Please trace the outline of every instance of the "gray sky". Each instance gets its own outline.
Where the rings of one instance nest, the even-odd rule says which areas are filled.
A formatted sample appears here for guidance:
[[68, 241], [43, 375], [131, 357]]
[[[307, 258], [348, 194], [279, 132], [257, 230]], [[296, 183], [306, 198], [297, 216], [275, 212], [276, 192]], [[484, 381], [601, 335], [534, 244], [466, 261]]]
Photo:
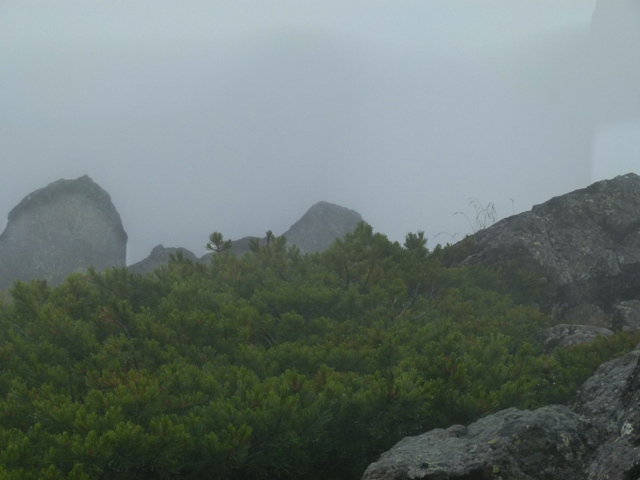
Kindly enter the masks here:
[[186, 247], [201, 255], [209, 233], [217, 229], [228, 238], [283, 232], [315, 202], [325, 200], [357, 210], [376, 229], [400, 241], [408, 231], [425, 230], [431, 246], [451, 240], [448, 235], [469, 233], [471, 227], [457, 211], [476, 216], [467, 199], [496, 204], [500, 219], [595, 180], [638, 169], [640, 158], [640, 57], [640, 5], [631, 0], [577, 0], [265, 1], [29, 1], [0, 1], [0, 229], [4, 228], [7, 213], [28, 193], [58, 179], [88, 175], [109, 192], [129, 235], [128, 262], [139, 261], [157, 244]]

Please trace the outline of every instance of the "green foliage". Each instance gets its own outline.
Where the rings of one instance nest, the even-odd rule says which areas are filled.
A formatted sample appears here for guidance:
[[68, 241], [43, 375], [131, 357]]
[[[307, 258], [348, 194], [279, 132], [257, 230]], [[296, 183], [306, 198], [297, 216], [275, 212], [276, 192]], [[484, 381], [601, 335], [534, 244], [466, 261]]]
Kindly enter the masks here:
[[453, 213], [456, 215], [461, 215], [465, 217], [471, 229], [472, 233], [476, 233], [480, 230], [484, 229], [492, 225], [497, 220], [497, 214], [494, 203], [490, 202], [485, 206], [477, 199], [471, 198], [468, 205], [474, 209], [474, 221], [472, 222], [467, 214], [461, 211]]
[[209, 241], [206, 245], [206, 249], [213, 251], [217, 254], [220, 255], [231, 250], [232, 244], [231, 240], [224, 240], [222, 234], [218, 232], [213, 232], [209, 237]]
[[226, 254], [222, 235], [213, 233], [210, 239], [214, 252], [210, 265], [195, 264], [179, 256], [149, 275], [134, 275], [123, 269], [72, 275], [55, 289], [43, 282], [15, 283], [11, 302], [0, 304], [0, 463], [0, 478], [31, 479], [131, 479], [216, 478], [222, 480], [291, 478], [347, 480], [360, 477], [368, 463], [405, 436], [456, 423], [470, 423], [481, 416], [511, 406], [534, 408], [550, 402], [567, 401], [574, 390], [602, 361], [627, 351], [640, 339], [624, 334], [546, 356], [532, 339], [550, 320], [535, 309], [534, 279], [512, 268], [501, 271], [458, 265], [452, 246], [428, 251], [423, 232], [408, 234], [403, 247], [364, 224], [323, 253], [304, 255], [268, 231], [266, 243], [253, 242], [250, 253], [241, 257]]
[[589, 345], [576, 345], [563, 349], [559, 349], [554, 352], [554, 359], [560, 367], [557, 372], [557, 382], [562, 385], [568, 393], [574, 392], [583, 382], [587, 380], [600, 365], [610, 359], [624, 355], [635, 348], [640, 342], [640, 333], [619, 332], [609, 337], [599, 336]]

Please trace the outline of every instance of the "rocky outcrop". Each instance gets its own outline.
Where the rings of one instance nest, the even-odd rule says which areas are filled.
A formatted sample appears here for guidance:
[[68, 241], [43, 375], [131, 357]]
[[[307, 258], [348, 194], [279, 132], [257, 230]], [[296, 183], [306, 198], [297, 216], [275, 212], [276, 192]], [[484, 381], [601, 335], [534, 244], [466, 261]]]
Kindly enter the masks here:
[[168, 263], [172, 255], [176, 258], [179, 256], [194, 263], [199, 261], [197, 257], [190, 251], [184, 248], [175, 248], [171, 247], [167, 248], [160, 244], [153, 248], [149, 256], [141, 261], [127, 267], [131, 273], [143, 274], [151, 272], [157, 268]]
[[[295, 223], [283, 234], [287, 240], [287, 245], [296, 245], [302, 253], [311, 253], [325, 250], [336, 240], [353, 231], [362, 219], [359, 213], [337, 205], [322, 201], [314, 205]], [[130, 271], [138, 273], [145, 273], [151, 271], [159, 266], [168, 263], [170, 252], [161, 254], [160, 250], [146, 259], [130, 267]], [[250, 251], [249, 244], [252, 240], [258, 240], [262, 245], [266, 245], [266, 237], [247, 236], [237, 240], [232, 241], [230, 252], [235, 255], [242, 255]], [[192, 260], [190, 251], [181, 249], [189, 253], [188, 259], [202, 263], [210, 263], [211, 252], [198, 259]]]
[[541, 299], [541, 309], [554, 314], [557, 319], [563, 319], [571, 309], [583, 304], [591, 304], [610, 315], [614, 305], [620, 301], [633, 299], [640, 294], [640, 177], [632, 173], [592, 184], [586, 188], [553, 198], [527, 212], [507, 218], [475, 234], [475, 243], [466, 262], [496, 265], [513, 263], [546, 279], [546, 290]]
[[[312, 253], [326, 250], [337, 239], [341, 238], [345, 235], [354, 231], [357, 225], [362, 219], [361, 215], [353, 210], [323, 201], [315, 204], [295, 223], [283, 234], [287, 241], [287, 245], [296, 245], [302, 253]], [[266, 237], [258, 237], [248, 236], [232, 242], [230, 252], [236, 255], [242, 255], [250, 251], [249, 244], [251, 240], [258, 239], [262, 245], [266, 244]], [[211, 254], [207, 253], [199, 260], [204, 263], [208, 262]]]
[[640, 332], [640, 300], [629, 300], [620, 302], [613, 307], [612, 324], [616, 330]]
[[[540, 479], [627, 480], [640, 478], [640, 349], [625, 356], [603, 364], [578, 392], [574, 405], [545, 407], [532, 412], [510, 409], [486, 417], [466, 427], [455, 426], [445, 430], [433, 430], [417, 437], [405, 438], [366, 470], [362, 480], [398, 480], [413, 479], [446, 480], [536, 480]], [[547, 350], [590, 341], [598, 335], [611, 335], [613, 330], [640, 331], [640, 176], [628, 174], [555, 198], [524, 213], [506, 219], [475, 235], [472, 251], [464, 262], [500, 266], [517, 265], [544, 278], [547, 286], [541, 297], [541, 307], [564, 322], [541, 333], [539, 340]]]
[[638, 363], [640, 350], [636, 349], [624, 357], [602, 364], [596, 372], [582, 387], [578, 395], [578, 399], [573, 408], [577, 413], [586, 418], [598, 429], [601, 440], [595, 452], [585, 465], [587, 474], [584, 478], [591, 480], [609, 479], [614, 480], [626, 480], [635, 479], [640, 476], [640, 404], [640, 369]]
[[349, 233], [353, 232], [358, 224], [362, 219], [361, 215], [353, 210], [326, 202], [322, 201], [312, 206], [305, 214], [284, 233], [288, 245], [296, 245], [304, 253], [311, 253], [325, 250], [337, 239]]
[[458, 424], [445, 430], [437, 429], [418, 437], [405, 438], [366, 470], [362, 480], [455, 479], [553, 479], [574, 480], [583, 479], [583, 459], [593, 452], [598, 442], [598, 431], [585, 420], [565, 406], [552, 406], [539, 409], [533, 412], [509, 409], [484, 418], [466, 428]]
[[588, 325], [570, 324], [560, 324], [544, 330], [538, 335], [538, 339], [543, 346], [545, 350], [549, 353], [558, 348], [568, 347], [573, 345], [589, 343], [594, 340], [597, 336], [609, 336], [614, 335], [612, 331], [606, 328], [597, 327]]
[[111, 201], [110, 195], [86, 175], [75, 180], [59, 180], [28, 195], [9, 213], [7, 226], [0, 236], [0, 289], [5, 289], [16, 280], [26, 281], [36, 278], [42, 278], [53, 284], [60, 282], [70, 273], [92, 266], [99, 270], [125, 265], [127, 236], [123, 228], [120, 216]]
[[541, 408], [532, 412], [510, 409], [488, 416], [466, 427], [454, 426], [445, 430], [436, 429], [419, 436], [405, 438], [368, 467], [362, 480], [407, 480], [411, 479], [448, 480], [556, 480], [561, 479], [590, 480], [630, 480], [640, 476], [640, 368], [638, 361], [640, 350], [636, 349], [627, 355], [603, 364], [579, 391], [576, 402], [571, 408], [557, 405]]

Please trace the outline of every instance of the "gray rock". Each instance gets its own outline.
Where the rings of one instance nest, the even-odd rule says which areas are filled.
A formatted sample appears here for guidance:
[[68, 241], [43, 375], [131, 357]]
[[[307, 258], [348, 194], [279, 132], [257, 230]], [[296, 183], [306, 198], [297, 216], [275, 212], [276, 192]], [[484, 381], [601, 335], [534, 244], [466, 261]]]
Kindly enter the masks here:
[[612, 320], [613, 327], [617, 330], [640, 332], [640, 301], [636, 300], [631, 300], [627, 301], [623, 301], [616, 304], [613, 309]]
[[597, 182], [588, 187], [551, 199], [527, 212], [507, 218], [475, 234], [475, 242], [467, 263], [477, 262], [489, 265], [514, 263], [546, 279], [546, 289], [541, 300], [541, 308], [561, 319], [569, 308], [584, 303], [594, 304], [609, 313], [617, 301], [633, 298], [640, 285], [640, 176], [630, 173], [613, 179]]
[[[326, 250], [337, 239], [349, 233], [353, 232], [362, 218], [359, 213], [337, 205], [322, 201], [312, 206], [306, 213], [283, 234], [287, 241], [287, 246], [296, 245], [302, 253], [312, 253]], [[253, 239], [258, 239], [262, 245], [266, 245], [266, 237], [258, 237], [248, 236], [232, 242], [230, 253], [237, 255], [242, 255], [250, 251], [249, 242]], [[209, 263], [211, 253], [206, 253], [199, 261], [203, 263]]]
[[[292, 226], [285, 234], [288, 245], [296, 244], [304, 252], [313, 252], [327, 249], [336, 238], [340, 238], [354, 230], [358, 222], [363, 219], [357, 212], [325, 202], [319, 202], [310, 208], [305, 215]], [[148, 273], [169, 262], [170, 255], [179, 252], [186, 258], [192, 261], [206, 264], [210, 262], [211, 253], [207, 253], [198, 259], [191, 251], [183, 248], [168, 248], [158, 245], [152, 251], [148, 257], [141, 261], [128, 267], [129, 271], [133, 273]], [[261, 244], [266, 244], [266, 238], [249, 236], [232, 241], [230, 253], [237, 255], [242, 255], [250, 251], [249, 242], [253, 239], [259, 239]]]
[[108, 194], [86, 175], [75, 180], [59, 180], [28, 195], [9, 213], [7, 226], [0, 236], [0, 289], [5, 289], [16, 280], [26, 281], [37, 278], [44, 279], [53, 284], [59, 283], [70, 273], [92, 266], [99, 270], [125, 265], [127, 235], [123, 228], [120, 217]]
[[570, 407], [556, 405], [541, 408], [532, 412], [508, 409], [486, 417], [466, 427], [457, 425], [446, 430], [436, 429], [416, 437], [407, 437], [369, 466], [362, 480], [398, 480], [413, 479], [446, 480], [479, 480], [483, 479], [508, 480], [552, 480], [561, 479], [590, 480], [631, 480], [640, 477], [640, 349], [634, 351], [620, 358], [604, 363], [579, 391], [574, 404]]
[[563, 318], [564, 323], [580, 325], [586, 325], [611, 329], [612, 325], [611, 318], [598, 306], [588, 303], [583, 303], [569, 309], [564, 313]]
[[312, 206], [305, 214], [284, 233], [288, 245], [296, 245], [304, 253], [311, 253], [326, 250], [336, 239], [341, 238], [345, 235], [354, 231], [358, 224], [362, 219], [361, 215], [353, 210], [326, 202], [322, 201]]
[[623, 357], [607, 362], [599, 367], [595, 374], [582, 386], [574, 409], [577, 413], [590, 420], [600, 433], [601, 442], [587, 465], [588, 480], [610, 479], [615, 480], [637, 479], [640, 474], [640, 453], [637, 448], [640, 443], [640, 370], [638, 363], [640, 351], [637, 349]]
[[144, 274], [154, 271], [155, 269], [168, 263], [172, 255], [176, 256], [180, 255], [185, 259], [189, 260], [195, 263], [199, 261], [197, 257], [190, 251], [184, 248], [175, 248], [171, 247], [167, 248], [160, 244], [153, 248], [149, 256], [141, 261], [127, 267], [131, 273]]
[[510, 409], [488, 416], [466, 427], [455, 426], [446, 430], [436, 429], [420, 436], [405, 438], [368, 467], [363, 476], [362, 480], [404, 480], [413, 479], [446, 480], [498, 479], [507, 480], [572, 480], [584, 479], [585, 461], [595, 449], [598, 443], [598, 432], [590, 423], [566, 407], [557, 405], [541, 408], [533, 412]]
[[[590, 419], [601, 431], [605, 440], [614, 440], [619, 436], [627, 415], [626, 408], [628, 401], [628, 395], [630, 383], [637, 382], [637, 375], [638, 359], [640, 355], [640, 350], [636, 349], [625, 356], [603, 363], [597, 370], [581, 387], [576, 397], [576, 401], [572, 407], [576, 412]], [[636, 390], [636, 394], [640, 393], [635, 387], [631, 386], [632, 390]]]
[[558, 348], [568, 347], [573, 345], [590, 343], [598, 336], [610, 336], [614, 334], [611, 330], [604, 328], [586, 325], [560, 324], [544, 330], [537, 335], [546, 352], [550, 352]]

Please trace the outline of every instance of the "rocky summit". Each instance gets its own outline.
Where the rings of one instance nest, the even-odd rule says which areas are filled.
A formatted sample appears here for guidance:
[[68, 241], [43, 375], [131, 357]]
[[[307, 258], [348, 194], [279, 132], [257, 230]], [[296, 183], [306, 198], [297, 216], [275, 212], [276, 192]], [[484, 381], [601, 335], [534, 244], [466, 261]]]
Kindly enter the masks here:
[[127, 235], [123, 227], [120, 216], [111, 201], [110, 195], [86, 175], [75, 180], [59, 180], [26, 196], [8, 215], [8, 222], [4, 231], [0, 236], [0, 290], [8, 288], [15, 280], [27, 281], [38, 277], [54, 284], [59, 283], [70, 273], [92, 266], [99, 270], [117, 266], [125, 266]]
[[[296, 222], [283, 234], [287, 240], [287, 245], [296, 245], [302, 253], [312, 253], [326, 250], [335, 240], [353, 232], [362, 218], [358, 212], [333, 204], [324, 201], [320, 201], [314, 205]], [[160, 245], [155, 247], [149, 256], [143, 260], [128, 267], [129, 271], [136, 273], [147, 273], [162, 265], [167, 264], [171, 255], [181, 252], [184, 258], [195, 262], [206, 263], [210, 261], [211, 252], [198, 258], [189, 250], [182, 248], [166, 248]], [[263, 246], [266, 242], [266, 237], [248, 236], [232, 241], [230, 252], [235, 255], [242, 255], [250, 251], [249, 245], [251, 240], [258, 240]]]
[[353, 210], [323, 201], [315, 204], [295, 223], [284, 234], [289, 245], [296, 245], [302, 252], [311, 253], [326, 250], [336, 239], [354, 231], [359, 222], [363, 220], [360, 214]]

